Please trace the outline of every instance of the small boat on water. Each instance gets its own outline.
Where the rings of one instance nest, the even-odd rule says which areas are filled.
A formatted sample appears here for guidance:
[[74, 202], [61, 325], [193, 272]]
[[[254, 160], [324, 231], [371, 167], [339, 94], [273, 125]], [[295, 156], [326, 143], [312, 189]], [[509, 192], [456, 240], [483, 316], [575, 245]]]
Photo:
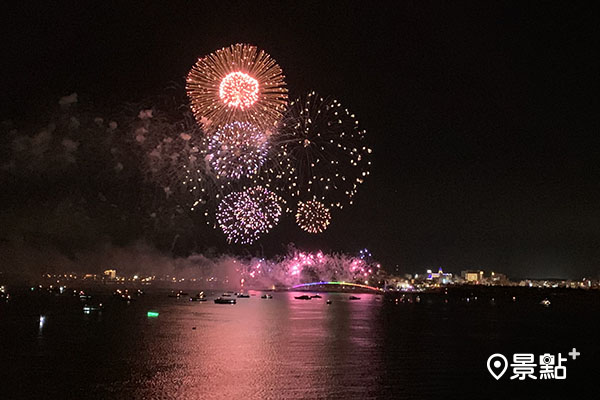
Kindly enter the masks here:
[[272, 299], [273, 297], [272, 295], [268, 294], [263, 294], [261, 297], [261, 299]]
[[311, 300], [311, 296], [306, 295], [302, 295], [300, 296], [295, 296], [295, 299], [304, 300]]
[[360, 300], [360, 297], [352, 296], [350, 296], [349, 299], [352, 300]]
[[551, 304], [550, 300], [546, 298], [540, 302], [541, 305], [545, 307], [549, 307]]
[[239, 293], [237, 296], [237, 298], [250, 298], [250, 295], [248, 294]]
[[329, 305], [332, 304], [332, 300], [327, 300], [326, 303], [327, 304]]
[[207, 301], [207, 299], [203, 297], [200, 298], [196, 297], [190, 297], [190, 301], [193, 302], [203, 302]]
[[84, 314], [90, 314], [93, 312], [98, 312], [102, 310], [103, 308], [103, 304], [101, 303], [93, 305], [84, 304], [83, 309]]
[[199, 292], [198, 294], [192, 297], [190, 297], [190, 301], [206, 301], [206, 296], [204, 296], [204, 292]]
[[206, 296], [205, 298], [204, 292], [199, 292], [198, 294], [192, 297], [190, 297], [190, 301], [198, 301], [202, 302], [207, 301]]
[[312, 295], [311, 298], [321, 298], [323, 297], [317, 294], [316, 295]]
[[80, 290], [79, 295], [80, 300], [85, 302], [86, 301], [91, 299], [92, 297], [91, 295], [87, 294], [83, 291], [81, 291]]
[[221, 297], [217, 297], [219, 298], [214, 299], [214, 303], [217, 304], [236, 304], [236, 299], [233, 298], [225, 299]]
[[179, 298], [183, 296], [187, 296], [189, 294], [185, 292], [181, 291], [176, 292], [176, 293], [172, 291], [171, 294], [168, 295], [168, 297], [173, 298]]

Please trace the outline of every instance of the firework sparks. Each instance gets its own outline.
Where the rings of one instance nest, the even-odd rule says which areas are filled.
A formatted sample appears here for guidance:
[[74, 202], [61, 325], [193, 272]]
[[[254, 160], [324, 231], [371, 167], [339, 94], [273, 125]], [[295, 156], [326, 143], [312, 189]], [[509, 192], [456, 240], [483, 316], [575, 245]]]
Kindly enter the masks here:
[[303, 199], [310, 198], [321, 202], [330, 207], [342, 208], [346, 203], [351, 204], [359, 186], [369, 174], [370, 162], [368, 158], [371, 152], [364, 142], [365, 131], [360, 129], [355, 115], [341, 105], [337, 100], [320, 97], [317, 93], [311, 92], [305, 97], [292, 102], [288, 111], [281, 124], [277, 135], [272, 138], [272, 161], [267, 169], [269, 174], [265, 176], [264, 181], [295, 199]]
[[221, 200], [226, 187], [217, 178], [213, 173], [209, 160], [207, 138], [202, 138], [197, 146], [193, 147], [193, 153], [183, 166], [185, 173], [185, 177], [182, 183], [187, 189], [194, 200], [190, 210], [202, 213], [208, 226], [215, 223], [212, 217], [217, 203]]
[[251, 123], [261, 129], [274, 130], [287, 106], [287, 90], [281, 68], [267, 53], [248, 44], [237, 44], [220, 50], [198, 60], [189, 73], [187, 79], [187, 91], [192, 104], [192, 109], [196, 118], [202, 125], [216, 128], [234, 121]]
[[231, 193], [224, 197], [218, 207], [217, 217], [217, 221], [230, 243], [250, 244], [259, 239], [261, 235], [268, 233], [278, 222], [282, 211], [278, 201], [278, 196], [274, 193], [260, 186], [256, 186], [243, 191]]
[[236, 107], [242, 109], [251, 107], [258, 99], [259, 86], [258, 81], [247, 74], [240, 72], [232, 72], [222, 79], [219, 89], [219, 96], [224, 103], [231, 107]]
[[250, 178], [252, 175], [256, 174], [265, 161], [268, 147], [268, 137], [253, 125], [248, 123], [237, 122], [233, 122], [217, 130], [211, 139], [208, 145], [208, 151], [211, 164], [218, 178], [238, 179], [243, 176]]
[[299, 201], [296, 216], [296, 221], [299, 227], [307, 232], [317, 234], [315, 233], [320, 233], [326, 230], [331, 220], [331, 214], [328, 208], [323, 203], [316, 201], [309, 201], [303, 202]]
[[324, 281], [343, 282], [365, 285], [377, 283], [381, 276], [380, 265], [374, 261], [369, 262], [344, 254], [326, 254], [321, 251], [313, 252], [307, 252], [291, 248], [288, 254], [284, 257], [275, 261], [260, 259], [253, 259], [246, 262], [240, 262], [239, 271], [246, 284], [253, 286], [257, 284], [267, 286], [276, 285], [291, 286], [309, 282], [320, 282]]

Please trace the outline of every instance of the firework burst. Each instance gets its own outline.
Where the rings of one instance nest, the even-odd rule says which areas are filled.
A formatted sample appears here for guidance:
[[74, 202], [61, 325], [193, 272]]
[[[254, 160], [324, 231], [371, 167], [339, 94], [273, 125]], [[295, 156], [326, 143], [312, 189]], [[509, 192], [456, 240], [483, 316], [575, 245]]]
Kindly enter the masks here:
[[236, 122], [232, 122], [217, 130], [210, 140], [208, 147], [210, 162], [218, 178], [234, 179], [238, 179], [244, 176], [249, 178], [256, 174], [265, 161], [268, 147], [268, 138], [265, 134], [250, 123]]
[[331, 215], [329, 210], [323, 203], [316, 201], [307, 201], [305, 202], [299, 201], [296, 216], [296, 222], [300, 228], [309, 233], [320, 233], [326, 230], [331, 220]]
[[254, 46], [246, 44], [236, 44], [217, 51], [198, 60], [189, 73], [187, 79], [187, 91], [192, 104], [192, 109], [198, 122], [205, 126], [217, 128], [234, 121], [250, 123], [264, 130], [274, 130], [287, 106], [287, 90], [281, 68], [268, 54]]
[[359, 186], [369, 174], [369, 168], [371, 163], [368, 159], [371, 151], [365, 144], [365, 131], [360, 129], [355, 115], [341, 105], [337, 100], [324, 98], [312, 91], [305, 97], [292, 102], [288, 111], [282, 121], [277, 134], [272, 137], [272, 151], [270, 156], [271, 162], [263, 179], [268, 185], [297, 200], [313, 199], [323, 203], [327, 206], [341, 208], [346, 204], [351, 204]]
[[284, 286], [292, 286], [301, 283], [331, 281], [339, 281], [367, 285], [376, 285], [382, 276], [381, 265], [373, 260], [367, 261], [345, 254], [326, 254], [321, 251], [313, 252], [302, 251], [290, 246], [288, 254], [276, 260], [254, 259], [240, 262], [238, 271], [249, 287], [271, 287], [271, 285]]
[[278, 196], [269, 190], [260, 186], [256, 186], [239, 192], [233, 192], [224, 197], [218, 207], [217, 214], [217, 222], [227, 237], [228, 242], [244, 244], [250, 244], [259, 239], [261, 235], [268, 233], [279, 221], [282, 210], [278, 200]]

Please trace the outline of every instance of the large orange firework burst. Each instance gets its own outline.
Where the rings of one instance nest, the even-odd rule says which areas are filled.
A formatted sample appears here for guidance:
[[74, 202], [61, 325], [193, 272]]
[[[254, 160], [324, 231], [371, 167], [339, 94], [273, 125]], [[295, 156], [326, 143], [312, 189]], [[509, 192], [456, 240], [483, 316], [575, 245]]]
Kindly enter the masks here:
[[186, 86], [196, 120], [205, 127], [217, 128], [234, 121], [250, 123], [266, 131], [274, 131], [287, 106], [287, 90], [281, 68], [268, 54], [254, 46], [246, 44], [235, 44], [199, 59], [189, 72]]

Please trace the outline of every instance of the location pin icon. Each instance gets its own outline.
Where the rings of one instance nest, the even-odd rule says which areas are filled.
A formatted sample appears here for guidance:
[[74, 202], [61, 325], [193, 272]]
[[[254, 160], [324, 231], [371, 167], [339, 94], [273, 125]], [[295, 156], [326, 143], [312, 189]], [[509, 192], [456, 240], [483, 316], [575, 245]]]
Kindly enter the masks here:
[[488, 370], [493, 377], [498, 380], [503, 376], [506, 371], [508, 367], [508, 362], [505, 356], [499, 353], [497, 353], [490, 356], [487, 361], [487, 366]]

